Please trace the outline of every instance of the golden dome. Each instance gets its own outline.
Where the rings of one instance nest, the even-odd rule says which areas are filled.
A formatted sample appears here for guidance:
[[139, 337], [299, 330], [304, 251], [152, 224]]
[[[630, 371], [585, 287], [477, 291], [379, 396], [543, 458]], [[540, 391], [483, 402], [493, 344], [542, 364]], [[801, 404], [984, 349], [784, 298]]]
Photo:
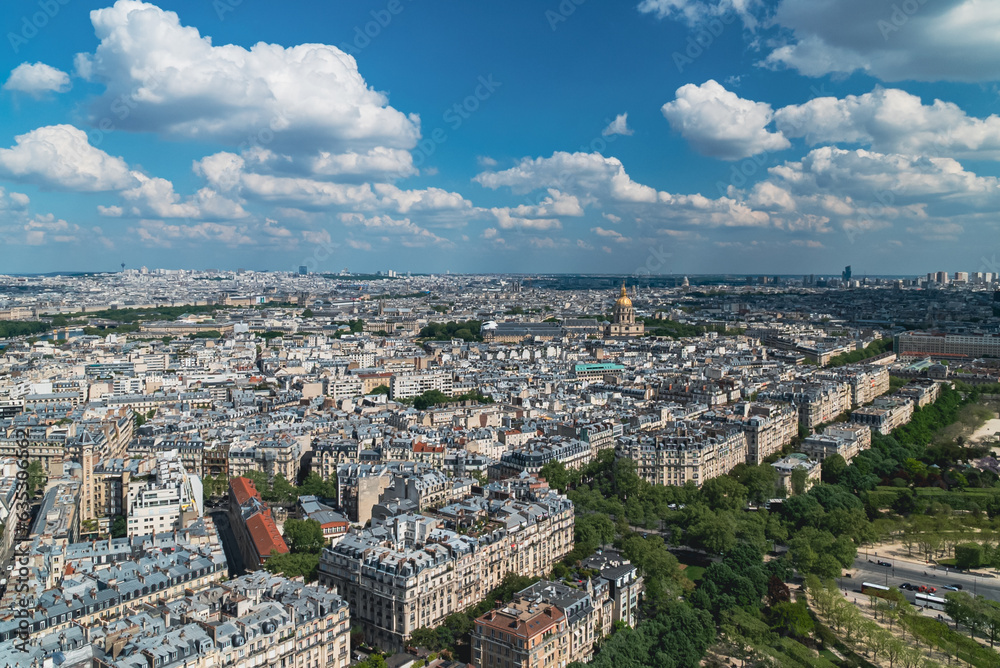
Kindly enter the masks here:
[[623, 307], [632, 307], [632, 303], [630, 299], [627, 295], [626, 287], [624, 281], [621, 288], [620, 296], [616, 302], [616, 306]]

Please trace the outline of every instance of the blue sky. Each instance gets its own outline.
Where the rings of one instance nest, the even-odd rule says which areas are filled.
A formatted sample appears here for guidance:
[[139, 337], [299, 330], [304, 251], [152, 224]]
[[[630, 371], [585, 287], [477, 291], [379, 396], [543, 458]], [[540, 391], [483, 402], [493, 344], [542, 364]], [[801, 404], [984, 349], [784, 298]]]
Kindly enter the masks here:
[[156, 267], [357, 270], [675, 273], [836, 273], [849, 263], [857, 274], [916, 274], [933, 270], [1000, 271], [998, 166], [1000, 155], [1000, 4], [971, 0], [884, 2], [880, 0], [694, 0], [443, 2], [408, 0], [264, 3], [252, 0], [167, 1], [7, 0], [0, 9], [4, 40], [0, 47], [0, 272], [115, 269], [121, 264]]

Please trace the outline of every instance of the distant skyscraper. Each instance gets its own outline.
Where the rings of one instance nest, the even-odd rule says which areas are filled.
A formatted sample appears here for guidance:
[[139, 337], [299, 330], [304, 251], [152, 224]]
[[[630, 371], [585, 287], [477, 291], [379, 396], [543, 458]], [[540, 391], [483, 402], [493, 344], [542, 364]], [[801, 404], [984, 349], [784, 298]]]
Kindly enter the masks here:
[[305, 265], [300, 265], [298, 269], [298, 274], [301, 275], [307, 275], [308, 273], [308, 267]]
[[852, 277], [852, 269], [850, 265], [845, 267], [842, 273], [842, 278], [844, 282], [849, 282]]

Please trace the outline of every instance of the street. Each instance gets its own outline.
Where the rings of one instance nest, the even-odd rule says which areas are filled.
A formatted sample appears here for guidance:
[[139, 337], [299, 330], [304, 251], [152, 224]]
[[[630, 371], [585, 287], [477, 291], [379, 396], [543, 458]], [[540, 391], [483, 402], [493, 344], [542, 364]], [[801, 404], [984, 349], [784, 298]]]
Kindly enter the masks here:
[[[856, 559], [851, 578], [843, 578], [842, 583], [849, 589], [860, 591], [862, 582], [891, 586], [897, 586], [902, 583], [907, 582], [913, 585], [923, 585], [935, 587], [934, 595], [943, 597], [949, 591], [942, 587], [951, 584], [960, 584], [967, 593], [980, 595], [995, 601], [1000, 601], [1000, 578], [973, 575], [951, 569], [936, 568], [911, 562], [872, 556], [870, 564], [863, 556]], [[876, 562], [880, 558], [891, 563], [892, 567], [879, 566]]]

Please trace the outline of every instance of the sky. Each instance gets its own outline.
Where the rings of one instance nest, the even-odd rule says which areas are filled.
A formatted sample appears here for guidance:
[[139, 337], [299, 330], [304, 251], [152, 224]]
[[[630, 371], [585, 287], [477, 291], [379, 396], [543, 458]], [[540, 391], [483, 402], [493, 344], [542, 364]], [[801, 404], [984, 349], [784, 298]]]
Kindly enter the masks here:
[[127, 267], [339, 271], [696, 274], [700, 273], [833, 274], [852, 264], [854, 275], [917, 275], [932, 271], [1000, 271], [1000, 39], [1000, 3], [977, 0], [594, 0], [339, 0], [335, 2], [236, 0], [4, 0], [0, 9], [0, 273], [115, 270]]

